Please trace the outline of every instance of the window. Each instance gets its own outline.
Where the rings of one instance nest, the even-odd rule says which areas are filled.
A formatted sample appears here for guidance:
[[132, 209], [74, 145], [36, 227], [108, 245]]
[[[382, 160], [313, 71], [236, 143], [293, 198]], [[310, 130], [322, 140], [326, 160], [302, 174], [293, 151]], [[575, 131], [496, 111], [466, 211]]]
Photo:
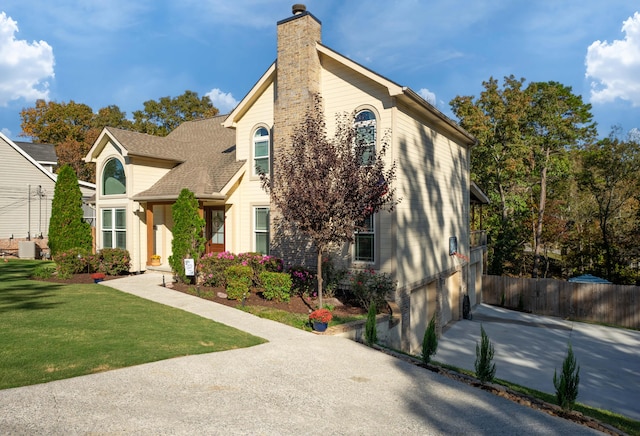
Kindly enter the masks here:
[[254, 241], [255, 251], [265, 255], [269, 254], [269, 207], [254, 207]]
[[126, 193], [126, 179], [122, 163], [117, 158], [112, 158], [104, 165], [102, 176], [102, 195], [117, 195]]
[[375, 260], [374, 252], [375, 242], [374, 218], [372, 214], [363, 220], [362, 229], [355, 232], [355, 245], [354, 260], [359, 261], [373, 263]]
[[355, 118], [356, 138], [356, 147], [361, 148], [362, 158], [362, 164], [366, 165], [370, 160], [375, 158], [376, 136], [376, 130], [377, 126], [375, 114], [370, 110], [364, 110], [357, 113]]
[[102, 248], [117, 248], [126, 249], [126, 209], [102, 209]]
[[253, 138], [254, 167], [253, 174], [257, 176], [261, 172], [269, 175], [269, 151], [270, 147], [269, 132], [265, 127], [260, 127], [255, 132]]

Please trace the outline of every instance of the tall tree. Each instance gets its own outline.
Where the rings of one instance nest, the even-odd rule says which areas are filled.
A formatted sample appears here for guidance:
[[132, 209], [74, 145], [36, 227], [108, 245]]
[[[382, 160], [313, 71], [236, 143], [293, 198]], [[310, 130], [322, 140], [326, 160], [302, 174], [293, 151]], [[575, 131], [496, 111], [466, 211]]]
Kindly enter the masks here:
[[570, 147], [577, 146], [590, 140], [596, 135], [595, 125], [592, 121], [591, 105], [583, 103], [582, 97], [573, 94], [571, 88], [556, 82], [533, 82], [527, 88], [526, 92], [530, 97], [530, 106], [528, 110], [526, 126], [524, 132], [527, 145], [530, 151], [527, 161], [532, 179], [532, 192], [537, 204], [534, 222], [534, 258], [532, 277], [538, 277], [544, 244], [543, 233], [549, 185], [562, 180], [568, 173], [567, 153]]
[[176, 201], [172, 206], [172, 212], [174, 224], [173, 230], [172, 249], [172, 255], [168, 258], [169, 263], [177, 277], [184, 282], [188, 281], [185, 274], [184, 259], [199, 259], [204, 252], [205, 242], [204, 232], [205, 220], [200, 215], [198, 202], [193, 192], [188, 189], [184, 188], [180, 193]]
[[22, 124], [21, 122], [22, 131], [21, 136], [31, 137], [33, 142], [54, 144], [60, 168], [66, 164], [71, 166], [79, 179], [91, 182], [95, 181], [95, 166], [84, 162], [84, 158], [102, 130], [106, 126], [125, 128], [132, 128], [132, 122], [126, 120], [126, 114], [114, 105], [102, 108], [95, 115], [89, 106], [71, 101], [67, 103], [49, 102], [38, 100], [33, 108], [24, 108], [21, 112]]
[[151, 100], [144, 102], [144, 110], [139, 110], [133, 112], [135, 130], [144, 133], [161, 136], [165, 136], [183, 122], [201, 118], [214, 116], [218, 113], [218, 109], [214, 107], [208, 96], [198, 97], [198, 93], [187, 90], [184, 94], [173, 98], [169, 96], [160, 98], [159, 101]]
[[471, 169], [472, 179], [485, 189], [491, 200], [489, 218], [487, 224], [493, 242], [490, 272], [499, 275], [503, 273], [506, 262], [514, 260], [517, 251], [521, 251], [524, 243], [523, 217], [526, 210], [526, 185], [524, 159], [527, 151], [523, 131], [530, 102], [529, 97], [522, 88], [524, 79], [517, 79], [513, 75], [504, 78], [502, 88], [493, 77], [483, 83], [484, 90], [476, 100], [471, 96], [459, 96], [453, 99], [450, 104], [462, 127], [479, 139], [471, 154]]
[[83, 220], [82, 195], [75, 172], [69, 165], [64, 165], [59, 171], [54, 191], [49, 228], [48, 243], [52, 256], [72, 248], [81, 248], [89, 252], [92, 248], [92, 238], [90, 225]]
[[625, 234], [634, 233], [634, 219], [640, 213], [640, 209], [636, 197], [640, 188], [640, 144], [631, 139], [625, 141], [617, 137], [615, 129], [609, 137], [595, 143], [586, 146], [582, 151], [582, 169], [579, 179], [580, 186], [591, 195], [595, 201], [595, 211], [601, 235], [602, 247], [604, 252], [605, 268], [607, 279], [617, 281], [615, 270], [625, 266], [623, 262], [616, 260], [616, 253], [627, 249], [621, 244], [617, 243], [616, 238], [624, 239]]
[[261, 173], [263, 188], [270, 192], [271, 200], [284, 220], [292, 229], [308, 236], [314, 242], [317, 258], [317, 274], [319, 302], [322, 307], [322, 255], [331, 245], [353, 241], [355, 230], [362, 230], [365, 219], [381, 210], [391, 211], [398, 202], [395, 198], [395, 189], [391, 185], [395, 178], [395, 163], [385, 170], [384, 158], [388, 144], [388, 136], [380, 141], [381, 147], [369, 155], [367, 163], [362, 163], [366, 148], [364, 139], [360, 138], [354, 124], [354, 114], [337, 115], [336, 131], [332, 139], [328, 137], [320, 95], [316, 95], [314, 105], [309, 109], [304, 122], [293, 131], [291, 149], [277, 154], [272, 177]]

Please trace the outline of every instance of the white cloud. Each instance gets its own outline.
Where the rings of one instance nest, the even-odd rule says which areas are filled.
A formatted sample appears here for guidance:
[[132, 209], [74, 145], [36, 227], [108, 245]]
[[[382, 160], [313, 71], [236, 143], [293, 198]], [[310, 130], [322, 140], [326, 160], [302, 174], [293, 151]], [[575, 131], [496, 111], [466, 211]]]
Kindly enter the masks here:
[[588, 48], [586, 60], [586, 76], [595, 79], [591, 84], [591, 101], [595, 103], [602, 103], [611, 102], [618, 98], [629, 101], [635, 106], [640, 106], [640, 13], [637, 12], [623, 23], [622, 30], [625, 34], [624, 40], [615, 40], [611, 43], [599, 41], [593, 42]]
[[210, 92], [206, 94], [211, 100], [214, 106], [219, 109], [220, 113], [223, 114], [229, 113], [239, 102], [233, 97], [231, 93], [225, 93], [217, 88], [213, 88]]
[[18, 31], [17, 22], [8, 17], [5, 12], [0, 12], [0, 106], [6, 106], [8, 102], [22, 98], [28, 101], [32, 101], [42, 98], [47, 99], [49, 82], [46, 80], [54, 77], [54, 59], [52, 47], [46, 42], [42, 41], [29, 43], [24, 40], [16, 40], [15, 35]]
[[428, 102], [434, 106], [436, 106], [436, 97], [435, 93], [434, 93], [429, 90], [425, 88], [423, 88], [418, 91], [419, 95]]
[[2, 128], [0, 131], [3, 134], [8, 138], [11, 138], [13, 136], [11, 130], [7, 128]]

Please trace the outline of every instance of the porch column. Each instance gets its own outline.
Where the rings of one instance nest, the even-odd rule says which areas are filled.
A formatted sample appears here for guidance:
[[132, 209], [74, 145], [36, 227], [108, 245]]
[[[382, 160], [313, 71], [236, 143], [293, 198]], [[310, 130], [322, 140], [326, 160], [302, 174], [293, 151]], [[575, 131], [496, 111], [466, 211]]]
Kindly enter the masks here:
[[147, 240], [146, 261], [146, 265], [149, 266], [151, 265], [151, 257], [154, 251], [154, 232], [153, 209], [154, 203], [148, 203], [145, 211], [146, 217]]

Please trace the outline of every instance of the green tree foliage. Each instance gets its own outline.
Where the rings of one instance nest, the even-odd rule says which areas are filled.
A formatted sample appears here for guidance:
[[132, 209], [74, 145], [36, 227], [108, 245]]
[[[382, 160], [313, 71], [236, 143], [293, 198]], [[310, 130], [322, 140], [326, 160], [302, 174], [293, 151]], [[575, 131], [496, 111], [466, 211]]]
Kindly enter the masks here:
[[570, 88], [556, 82], [533, 82], [524, 88], [524, 79], [505, 77], [502, 88], [493, 77], [483, 84], [484, 90], [477, 99], [469, 96], [456, 97], [450, 104], [461, 125], [478, 139], [478, 146], [473, 149], [471, 156], [471, 176], [486, 192], [492, 202], [487, 209], [486, 227], [491, 237], [489, 273], [500, 275], [508, 272], [521, 274], [524, 270], [524, 249], [528, 245], [534, 248], [534, 263], [528, 267], [532, 276], [539, 276], [542, 252], [546, 241], [557, 242], [557, 232], [565, 231], [566, 223], [562, 218], [563, 212], [571, 207], [565, 202], [573, 174], [568, 152], [571, 148], [591, 140], [595, 132], [589, 105], [583, 103], [581, 97], [574, 95]]
[[117, 105], [111, 105], [101, 108], [95, 113], [88, 105], [71, 101], [67, 103], [49, 102], [38, 100], [33, 108], [23, 108], [20, 114], [22, 131], [21, 136], [30, 137], [33, 142], [55, 144], [59, 166], [70, 164], [80, 180], [95, 182], [95, 165], [83, 160], [103, 129], [106, 126], [165, 136], [182, 122], [195, 119], [216, 115], [218, 111], [207, 96], [200, 98], [193, 91], [186, 91], [183, 95], [174, 98], [164, 97], [158, 101], [150, 100], [144, 103], [144, 110], [135, 111], [133, 114], [135, 122], [127, 119], [125, 114]]
[[[597, 222], [600, 234], [592, 252], [587, 256], [594, 261], [585, 268], [614, 282], [632, 282], [631, 274], [624, 274], [633, 260], [630, 256], [628, 248], [637, 246], [638, 228], [638, 215], [640, 211], [640, 204], [638, 196], [640, 189], [640, 144], [631, 138], [623, 140], [616, 136], [616, 129], [609, 137], [586, 146], [581, 150], [582, 168], [579, 174], [579, 185], [591, 198], [591, 214], [592, 222]], [[604, 265], [597, 263], [596, 250], [603, 254]], [[625, 275], [631, 277], [625, 281]]]
[[205, 221], [200, 215], [198, 202], [193, 193], [186, 188], [181, 191], [177, 200], [172, 206], [172, 213], [174, 224], [172, 232], [173, 233], [172, 246], [172, 255], [168, 257], [169, 264], [177, 278], [183, 282], [187, 282], [187, 278], [184, 267], [184, 259], [199, 259], [202, 255], [204, 251], [205, 243], [204, 233]]
[[571, 410], [573, 407], [577, 398], [578, 392], [578, 387], [580, 379], [579, 374], [580, 368], [578, 365], [572, 350], [571, 344], [569, 344], [567, 355], [563, 362], [562, 371], [559, 378], [557, 377], [557, 373], [554, 369], [553, 383], [556, 390], [556, 396], [558, 404], [563, 410]]
[[572, 89], [557, 82], [534, 82], [529, 85], [525, 92], [530, 96], [530, 104], [526, 119], [526, 126], [524, 130], [529, 155], [527, 159], [531, 190], [535, 203], [531, 206], [535, 209], [533, 242], [534, 250], [534, 258], [532, 277], [538, 277], [544, 242], [543, 231], [548, 192], [571, 175], [568, 162], [568, 149], [591, 140], [595, 135], [595, 125], [592, 121], [591, 105], [583, 103], [582, 98], [572, 93]]
[[317, 275], [319, 303], [322, 308], [322, 255], [331, 245], [352, 241], [356, 230], [361, 229], [365, 218], [380, 211], [393, 209], [397, 202], [394, 195], [395, 190], [391, 185], [395, 178], [395, 163], [389, 168], [385, 168], [385, 155], [388, 144], [388, 136], [382, 139], [376, 153], [371, 155], [367, 165], [362, 165], [364, 147], [355, 146], [357, 133], [354, 123], [354, 114], [342, 114], [337, 117], [336, 130], [333, 138], [328, 139], [320, 95], [316, 96], [314, 105], [309, 110], [303, 123], [294, 130], [291, 149], [278, 155], [277, 166], [274, 170], [279, 176], [270, 179], [268, 175], [261, 174], [263, 188], [269, 192], [272, 200], [287, 225], [309, 237], [314, 243], [317, 256]]
[[49, 143], [55, 145], [59, 166], [67, 164], [71, 166], [80, 180], [95, 182], [95, 166], [84, 162], [84, 158], [104, 127], [109, 126], [123, 128], [131, 128], [132, 123], [126, 119], [125, 114], [116, 106], [110, 106], [101, 109], [95, 115], [91, 108], [85, 104], [77, 103], [72, 100], [67, 103], [49, 102], [37, 99], [35, 107], [23, 109], [20, 114], [22, 119], [21, 125], [22, 131], [21, 136], [31, 137], [32, 141], [36, 143]]
[[435, 312], [430, 321], [423, 337], [422, 346], [422, 359], [425, 364], [429, 364], [431, 357], [437, 352], [438, 341], [436, 329], [436, 317]]
[[92, 238], [90, 225], [83, 220], [82, 195], [75, 172], [69, 165], [64, 165], [59, 172], [52, 202], [51, 217], [49, 225], [49, 235], [48, 244], [53, 257], [58, 253], [72, 249], [82, 249], [89, 253], [92, 249]]
[[483, 83], [484, 90], [477, 99], [471, 96], [459, 96], [453, 99], [450, 104], [461, 125], [478, 139], [478, 144], [471, 152], [471, 177], [485, 190], [491, 201], [487, 211], [486, 225], [492, 240], [489, 274], [501, 275], [508, 260], [514, 261], [526, 240], [527, 229], [523, 227], [523, 218], [527, 213], [527, 204], [526, 197], [527, 187], [525, 162], [523, 158], [527, 152], [523, 131], [525, 123], [525, 117], [530, 101], [523, 89], [524, 78], [505, 77], [503, 87], [499, 86], [498, 81], [492, 78]]
[[183, 94], [173, 98], [169, 96], [160, 98], [159, 101], [151, 100], [144, 102], [144, 110], [133, 111], [134, 123], [134, 127], [137, 131], [154, 135], [165, 136], [183, 122], [201, 118], [214, 116], [218, 113], [218, 109], [214, 107], [208, 96], [198, 97], [198, 93], [188, 90]]
[[494, 352], [494, 348], [485, 331], [481, 324], [481, 343], [476, 345], [476, 351], [475, 370], [476, 376], [483, 384], [494, 380], [496, 369], [495, 363], [493, 363]]

